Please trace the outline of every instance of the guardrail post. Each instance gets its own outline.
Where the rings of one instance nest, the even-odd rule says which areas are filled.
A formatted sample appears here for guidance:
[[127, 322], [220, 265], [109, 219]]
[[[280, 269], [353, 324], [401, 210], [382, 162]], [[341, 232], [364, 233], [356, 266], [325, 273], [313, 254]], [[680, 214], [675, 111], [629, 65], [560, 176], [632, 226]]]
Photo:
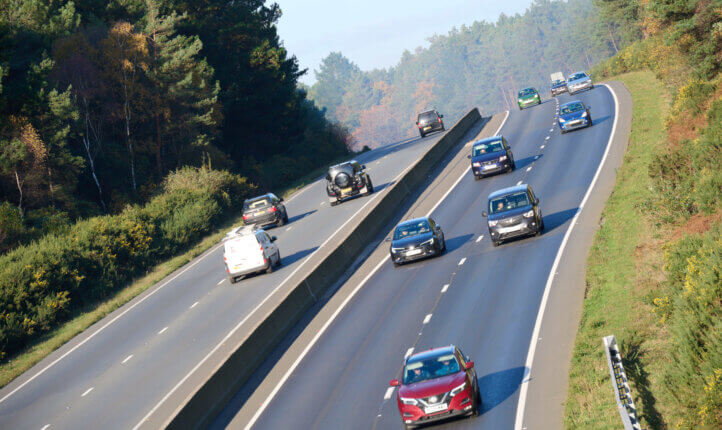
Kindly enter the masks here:
[[622, 362], [618, 346], [614, 335], [603, 337], [603, 342], [617, 405], [625, 430], [641, 430], [637, 417], [635, 405], [632, 399], [631, 392], [628, 381]]

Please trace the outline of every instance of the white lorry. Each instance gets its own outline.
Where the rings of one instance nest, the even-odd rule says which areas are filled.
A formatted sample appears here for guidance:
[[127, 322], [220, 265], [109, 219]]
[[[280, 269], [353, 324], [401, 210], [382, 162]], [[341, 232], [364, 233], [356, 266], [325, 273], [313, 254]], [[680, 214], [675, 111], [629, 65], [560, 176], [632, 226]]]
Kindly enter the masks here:
[[268, 235], [267, 231], [251, 226], [246, 226], [232, 230], [228, 233], [224, 243], [224, 252], [223, 257], [230, 283], [235, 283], [240, 276], [261, 272], [271, 273], [274, 267], [281, 265], [280, 251], [275, 243], [277, 237]]

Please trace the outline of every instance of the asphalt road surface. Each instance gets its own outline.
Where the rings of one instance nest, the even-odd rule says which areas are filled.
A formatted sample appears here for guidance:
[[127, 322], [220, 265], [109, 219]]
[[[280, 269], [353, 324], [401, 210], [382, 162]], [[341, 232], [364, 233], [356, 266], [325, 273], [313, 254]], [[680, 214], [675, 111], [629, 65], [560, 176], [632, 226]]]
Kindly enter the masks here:
[[[430, 214], [444, 229], [448, 250], [443, 256], [395, 268], [387, 258], [367, 274], [356, 294], [296, 361], [296, 367], [288, 367], [287, 379], [269, 388], [262, 401], [246, 410], [224, 411], [225, 418], [215, 425], [236, 428], [251, 425], [257, 429], [401, 429], [394, 389], [389, 389], [388, 380], [399, 377], [405, 353], [456, 343], [475, 363], [483, 402], [481, 416], [442, 423], [437, 428], [466, 428], [509, 429], [515, 427], [520, 387], [530, 373], [527, 361], [531, 339], [552, 267], [568, 230], [605, 156], [616, 115], [614, 96], [606, 86], [598, 86], [591, 91], [558, 97], [559, 104], [578, 98], [590, 106], [595, 126], [562, 135], [555, 123], [556, 100], [521, 111], [513, 110], [501, 129], [511, 145], [516, 161], [516, 171], [476, 181], [468, 170], [453, 188], [440, 187], [425, 198], [443, 200]], [[517, 240], [493, 248], [482, 213], [491, 191], [521, 183], [529, 183], [540, 200], [546, 230], [542, 236]], [[589, 200], [602, 199], [591, 193]]]
[[[143, 421], [166, 397], [171, 390], [200, 363], [231, 329], [239, 324], [270, 296], [292, 286], [286, 280], [344, 226], [350, 227], [361, 220], [357, 214], [376, 194], [351, 200], [331, 209], [325, 191], [325, 181], [319, 180], [302, 189], [286, 201], [290, 224], [269, 231], [279, 238], [277, 242], [284, 264], [272, 274], [249, 277], [232, 286], [227, 280], [222, 258], [222, 247], [217, 245], [160, 283], [93, 326], [2, 389], [0, 393], [0, 429], [19, 429], [133, 428]], [[421, 139], [415, 139], [380, 148], [361, 155], [356, 159], [366, 164], [377, 194], [384, 191], [403, 170], [411, 164], [444, 134], [436, 133]], [[159, 426], [156, 421], [147, 425], [152, 428]]]

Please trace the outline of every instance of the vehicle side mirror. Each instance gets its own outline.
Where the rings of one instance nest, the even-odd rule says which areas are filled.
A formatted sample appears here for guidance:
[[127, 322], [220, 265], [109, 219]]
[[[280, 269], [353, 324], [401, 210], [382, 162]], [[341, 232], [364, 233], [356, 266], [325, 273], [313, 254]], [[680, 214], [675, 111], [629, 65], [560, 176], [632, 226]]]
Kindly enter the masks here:
[[285, 200], [281, 197], [280, 199], [279, 197], [279, 201], [282, 202]]
[[417, 121], [414, 123], [417, 125], [420, 123]]
[[536, 205], [540, 204], [539, 203], [539, 198], [535, 198], [534, 203]]
[[363, 168], [361, 169], [366, 169], [366, 165], [365, 164], [361, 166]]
[[467, 159], [471, 159], [473, 157], [471, 155], [467, 155]]
[[591, 106], [587, 106], [587, 110], [590, 110], [591, 108]]
[[387, 242], [391, 242], [391, 238], [390, 237], [386, 237], [385, 240]]
[[392, 379], [389, 383], [390, 386], [392, 387], [396, 387], [400, 385], [398, 379]]
[[277, 238], [276, 236], [271, 236], [270, 240], [272, 241], [270, 242], [274, 242], [278, 239]]
[[441, 118], [444, 118], [444, 115], [442, 114], [438, 116]]
[[472, 361], [468, 361], [465, 366], [466, 371], [467, 370], [470, 370], [474, 368], [474, 362]]
[[483, 217], [487, 217], [488, 215], [489, 214], [485, 211], [482, 211], [482, 215]]
[[510, 150], [513, 148], [511, 146], [507, 146], [507, 149]]

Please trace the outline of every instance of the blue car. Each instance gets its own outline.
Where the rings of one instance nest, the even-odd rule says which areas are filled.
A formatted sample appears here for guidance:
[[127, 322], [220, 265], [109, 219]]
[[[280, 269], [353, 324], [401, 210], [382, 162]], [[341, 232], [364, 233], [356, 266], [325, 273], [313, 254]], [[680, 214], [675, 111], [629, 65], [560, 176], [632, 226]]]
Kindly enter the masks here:
[[475, 179], [480, 179], [487, 175], [504, 171], [511, 172], [515, 167], [514, 158], [511, 149], [506, 140], [503, 136], [499, 135], [474, 142], [472, 146], [472, 153], [467, 157], [471, 159], [471, 166]]
[[558, 123], [562, 133], [579, 128], [592, 126], [593, 122], [589, 112], [590, 108], [589, 106], [585, 106], [583, 102], [578, 100], [563, 104], [560, 108], [558, 119]]

